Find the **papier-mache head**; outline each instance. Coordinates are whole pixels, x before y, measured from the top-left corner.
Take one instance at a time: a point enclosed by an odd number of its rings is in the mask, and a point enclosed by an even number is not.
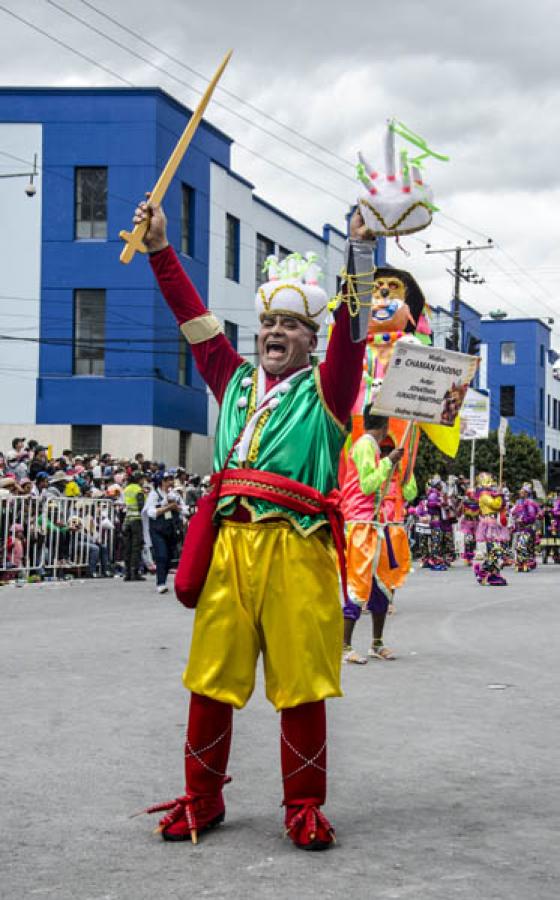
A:
[[[280,260],[274,255],[267,257],[264,268],[268,275],[268,280],[259,287],[255,299],[256,310],[261,321],[268,316],[284,315],[299,319],[315,331],[319,330],[327,314],[328,296],[318,283],[322,276],[316,254],[310,252],[304,257],[298,253],[293,253]]]
[[[429,149],[424,140],[400,123],[390,120],[387,125],[384,150],[385,166],[384,174],[370,164],[362,153],[358,153],[357,175],[365,190],[358,198],[358,203],[365,225],[376,236],[397,236],[411,234],[427,227],[431,222],[434,210],[432,189],[424,180],[422,172],[423,159],[430,156],[444,161],[448,158]],[[397,161],[396,140],[397,134],[422,151],[412,159],[406,149],[400,149]]]

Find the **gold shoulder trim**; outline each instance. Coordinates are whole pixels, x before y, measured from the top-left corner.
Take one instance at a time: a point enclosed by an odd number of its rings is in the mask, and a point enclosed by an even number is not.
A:
[[[187,341],[192,345],[205,342],[213,338],[223,332],[223,327],[217,318],[211,313],[207,313],[183,323],[180,327],[180,329]]]

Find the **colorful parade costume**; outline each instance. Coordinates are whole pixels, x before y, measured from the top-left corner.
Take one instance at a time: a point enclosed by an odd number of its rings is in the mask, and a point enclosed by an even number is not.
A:
[[[542,561],[544,565],[548,562],[548,556],[552,553],[554,564],[560,564],[560,497],[553,499],[549,499],[544,508],[542,518],[542,533],[540,547],[542,554]]]
[[[192,693],[185,753],[186,793],[170,804],[159,826],[165,840],[186,840],[221,821],[225,813],[221,789],[226,782],[233,709],[243,707],[253,691],[257,656],[263,652],[267,696],[281,714],[281,749],[286,831],[297,846],[311,850],[328,848],[335,833],[320,809],[326,797],[326,724],[324,699],[340,695],[340,668],[342,628],[335,540],[340,554],[342,532],[338,510],[337,464],[345,433],[342,423],[348,419],[360,382],[364,343],[350,341],[348,307],[342,304],[324,362],[273,376],[243,360],[226,339],[218,322],[203,305],[172,249],[168,247],[150,257],[160,287],[191,346],[197,366],[220,405],[215,447],[214,471],[224,470],[218,506],[219,528],[210,566],[197,606],[190,655],[183,682]],[[325,311],[327,297],[317,286],[309,259],[306,264],[308,282],[292,261],[259,290],[256,303],[262,317],[272,317],[274,329],[282,329],[282,317],[298,318],[316,332]]]
[[[527,489],[522,489],[520,496],[510,512],[514,525],[515,568],[517,572],[529,572],[537,568],[536,555],[536,540],[537,522],[541,513],[539,504],[529,496]]]
[[[343,491],[343,511],[347,529],[347,564],[348,594],[344,608],[344,618],[355,621],[360,617],[362,609],[366,608],[373,614],[386,614],[395,590],[403,585],[410,570],[411,560],[408,538],[404,525],[405,501],[414,499],[417,491],[414,475],[402,471],[402,465],[393,466],[388,456],[381,458],[381,450],[373,436],[367,432],[353,446],[349,455]],[[371,650],[382,658],[382,643],[377,647],[373,646]],[[353,652],[351,647],[345,647],[346,654]],[[396,444],[391,440],[391,450]]]
[[[480,513],[478,498],[474,489],[468,488],[465,493],[462,504],[462,513],[459,525],[459,529],[463,535],[464,543],[464,547],[462,557],[467,565],[471,565],[475,556],[476,550],[476,535]]]
[[[503,517],[505,513],[505,502],[503,493],[497,489],[493,476],[488,473],[480,473],[477,478],[479,507],[480,513],[476,536],[477,543],[483,543],[486,547],[485,557],[481,563],[476,563],[473,568],[476,579],[483,586],[504,586],[508,583],[501,573],[506,555],[506,550],[510,537],[509,531],[503,521]]]
[[[447,529],[445,525],[445,507],[446,501],[444,487],[439,476],[435,476],[430,482],[426,495],[426,505],[430,520],[430,555],[423,566],[434,571],[447,571],[447,564],[444,557],[444,542]]]

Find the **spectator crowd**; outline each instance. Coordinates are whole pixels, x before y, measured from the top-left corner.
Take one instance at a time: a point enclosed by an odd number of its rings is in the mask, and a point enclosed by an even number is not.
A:
[[[148,460],[139,452],[131,459],[116,459],[106,452],[98,456],[77,454],[66,448],[59,457],[51,457],[46,447],[23,437],[15,437],[8,452],[0,452],[0,584],[25,580],[34,581],[55,577],[121,577],[126,581],[144,580],[148,573],[155,573],[157,590],[162,593],[167,590],[167,577],[176,565],[186,530],[199,498],[209,485],[209,476],[190,475],[182,466],[167,470],[164,463]]]

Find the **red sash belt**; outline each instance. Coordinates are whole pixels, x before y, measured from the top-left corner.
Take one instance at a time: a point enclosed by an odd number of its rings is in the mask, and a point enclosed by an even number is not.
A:
[[[295,480],[274,473],[248,468],[226,470],[223,476],[219,496],[246,496],[271,502],[305,515],[324,514],[328,520],[338,558],[342,585],[345,598],[347,594],[347,586],[344,520],[341,509],[341,493],[335,489],[325,496],[315,489]]]

